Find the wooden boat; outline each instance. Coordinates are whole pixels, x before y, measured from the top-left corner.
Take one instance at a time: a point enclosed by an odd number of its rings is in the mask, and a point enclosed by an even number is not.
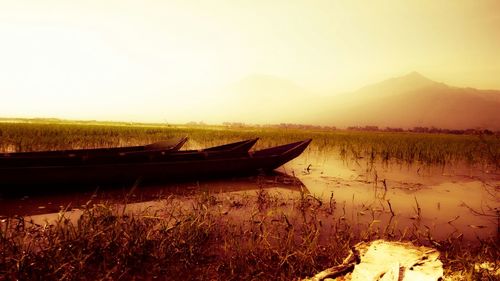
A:
[[[179,151],[178,149],[186,142],[187,138],[183,138],[176,141],[165,141],[143,146],[112,148],[87,149],[54,151],[34,152],[20,153],[11,153],[6,156],[0,156],[0,167],[44,166],[78,165],[87,164],[95,164],[149,161],[157,159],[162,159],[167,154],[176,153],[177,157],[200,152],[216,152],[220,151],[231,152],[247,152],[256,142],[259,138],[236,142],[199,150],[191,150]]]
[[[174,138],[169,140],[152,143],[147,145],[139,146],[116,147],[104,148],[79,149],[63,150],[38,151],[6,153],[0,153],[0,159],[9,158],[27,158],[31,157],[34,158],[57,157],[78,157],[100,155],[111,155],[132,152],[164,150],[167,151],[177,151],[185,144],[188,139],[186,136],[181,138]]]
[[[22,166],[18,167],[6,166],[0,168],[0,192],[9,186],[26,185],[34,186],[45,185],[58,185],[81,184],[132,183],[140,179],[144,181],[166,181],[185,178],[195,178],[228,175],[235,175],[253,173],[260,170],[265,171],[271,171],[298,156],[305,150],[311,141],[311,139],[252,152],[237,150],[233,151],[215,150],[195,151],[168,153],[146,161],[129,161],[125,162],[70,165]]]

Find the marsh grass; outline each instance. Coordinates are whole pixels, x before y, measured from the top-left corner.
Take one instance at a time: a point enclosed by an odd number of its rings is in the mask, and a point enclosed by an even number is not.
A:
[[[63,212],[56,221],[43,224],[35,224],[22,217],[3,219],[0,230],[0,279],[27,280],[101,280],[140,279],[179,280],[294,280],[300,277],[311,276],[324,269],[341,263],[356,242],[378,239],[410,241],[418,245],[432,246],[441,251],[446,273],[460,276],[468,280],[477,280],[477,276],[496,277],[489,271],[479,271],[473,268],[476,263],[487,262],[498,265],[499,241],[495,239],[472,241],[464,241],[462,236],[455,235],[441,241],[436,241],[429,232],[421,229],[416,225],[412,228],[400,230],[395,222],[383,227],[374,220],[370,223],[355,225],[347,221],[339,206],[333,201],[325,202],[304,192],[290,198],[261,188],[256,194],[216,194],[204,193],[193,195],[188,199],[172,196],[164,199],[161,207],[128,213],[124,207],[111,204],[86,205],[79,220],[68,219]]]
[[[240,128],[236,129],[219,126],[196,126],[126,125],[107,125],[56,123],[0,123],[0,151],[28,151],[137,145],[149,143],[173,137],[182,137],[187,136],[196,143],[202,146],[216,145],[226,142],[257,137],[261,137],[256,148],[261,148],[309,138],[314,139],[307,153],[325,153],[332,152],[339,153],[344,159],[363,159],[369,161],[379,160],[384,161],[396,160],[410,164],[415,163],[447,165],[458,161],[478,165],[493,165],[498,167],[500,156],[500,140],[498,136],[489,136],[407,133],[342,131],[338,130],[285,129],[258,127]]]

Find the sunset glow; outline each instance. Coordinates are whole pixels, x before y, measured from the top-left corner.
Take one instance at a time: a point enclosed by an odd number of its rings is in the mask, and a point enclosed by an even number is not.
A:
[[[219,122],[230,121],[265,122],[249,116],[241,120],[225,113],[219,106],[230,99],[248,99],[248,97],[231,97],[231,86],[253,75],[267,75],[288,81],[312,95],[327,96],[349,91],[392,77],[418,71],[435,80],[456,86],[484,89],[500,89],[500,2],[495,1],[317,1],[182,1],[0,1],[0,117],[52,117],[76,119],[125,120],[180,123],[191,121]]]

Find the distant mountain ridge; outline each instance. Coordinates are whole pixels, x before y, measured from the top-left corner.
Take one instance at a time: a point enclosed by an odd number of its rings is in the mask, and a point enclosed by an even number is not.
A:
[[[346,107],[336,107],[344,120],[345,124],[362,125],[369,125],[410,128],[415,126],[457,129],[477,128],[500,129],[500,91],[482,90],[470,88],[461,88],[453,87],[429,79],[415,72],[404,76],[390,79],[360,89],[337,101],[341,104],[345,103]]]
[[[375,91],[379,91],[379,95],[383,92],[390,93],[396,91],[402,92],[407,91],[414,90],[431,86],[444,85],[444,84],[434,81],[424,76],[419,73],[414,71],[406,75],[399,77],[391,78],[374,84],[368,85],[356,91],[357,92]]]
[[[453,87],[441,82],[434,81],[417,72],[412,72],[406,75],[389,79],[363,87],[355,91],[336,95],[322,96],[312,93],[289,80],[267,75],[252,75],[229,86],[224,90],[224,100],[220,103],[224,110],[217,113],[220,121],[266,124],[289,123],[335,126],[339,127],[358,126],[369,126],[405,128],[422,127],[434,127],[446,129],[485,129],[500,130],[500,91]]]

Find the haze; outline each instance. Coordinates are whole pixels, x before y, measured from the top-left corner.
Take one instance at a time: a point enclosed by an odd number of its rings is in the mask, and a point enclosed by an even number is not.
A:
[[[220,122],[229,121],[258,122],[287,122],[287,118],[269,115],[263,120],[258,114],[237,116],[239,111],[266,101],[264,93],[273,95],[267,84],[272,84],[279,93],[268,101],[275,103],[291,95],[291,102],[299,102],[356,90],[370,84],[416,71],[436,81],[459,87],[471,87],[481,89],[500,89],[500,1],[485,1],[222,1],[0,1],[0,117],[53,117],[75,119],[120,120],[179,123],[191,121]],[[315,107],[308,107],[306,112],[296,112],[297,116],[315,115]],[[311,98],[293,98],[298,92]]]

